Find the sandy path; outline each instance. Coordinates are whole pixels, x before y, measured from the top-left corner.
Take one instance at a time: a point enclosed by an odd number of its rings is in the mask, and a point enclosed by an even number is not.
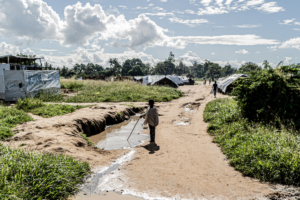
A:
[[[183,199],[252,199],[266,195],[271,193],[268,185],[246,178],[229,166],[219,147],[212,142],[212,137],[206,132],[207,124],[203,120],[203,112],[207,103],[213,100],[213,95],[209,95],[210,86],[185,86],[180,88],[185,92],[186,96],[166,104],[160,104],[159,112],[164,115],[160,117],[160,124],[156,130],[156,142],[160,146],[160,150],[150,155],[146,148],[140,147],[136,149],[135,158],[123,167],[123,175],[127,177],[128,183],[124,189],[130,189],[134,188],[138,192],[145,192],[159,196]],[[182,105],[186,103],[193,102],[197,99],[205,96],[205,101],[198,101],[202,104],[195,113],[185,111]],[[180,121],[180,117],[191,118],[191,124],[187,126],[176,126],[173,121]],[[226,97],[218,94],[219,98]]]

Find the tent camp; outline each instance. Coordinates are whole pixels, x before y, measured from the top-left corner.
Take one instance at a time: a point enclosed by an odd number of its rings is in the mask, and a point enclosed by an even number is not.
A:
[[[9,55],[7,56],[0,56],[0,74],[0,99],[7,101],[16,101],[20,98],[23,98],[37,95],[41,91],[49,91],[52,93],[60,93],[61,88],[58,71],[44,70],[42,72],[42,66],[35,63],[35,60],[41,59],[43,58],[26,58]]]
[[[242,74],[235,74],[233,75],[232,75],[223,79],[218,80],[218,86],[219,90],[220,90],[224,93],[226,93],[231,92],[233,88],[232,87],[232,83],[236,81],[238,79],[244,77],[249,77],[248,75]]]

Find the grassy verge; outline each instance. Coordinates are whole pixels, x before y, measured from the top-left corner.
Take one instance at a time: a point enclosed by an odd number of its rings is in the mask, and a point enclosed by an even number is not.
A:
[[[210,123],[208,130],[210,134],[215,136],[214,142],[218,143],[222,150],[230,160],[230,164],[236,169],[240,171],[245,175],[257,178],[263,181],[268,181],[276,183],[299,185],[300,181],[300,136],[289,130],[284,129],[278,130],[272,126],[265,126],[261,124],[249,122],[249,121],[241,117],[241,111],[238,106],[236,101],[231,99],[218,99],[207,104],[204,114],[204,120]]]
[[[4,140],[14,135],[13,134],[12,129],[17,126],[16,125],[33,120],[30,116],[23,111],[16,108],[9,108],[4,106],[0,106],[0,140]]]
[[[87,141],[89,145],[93,146],[96,145],[92,142],[90,140],[86,135],[87,134],[80,133],[81,136]]]
[[[42,116],[43,117],[48,118],[56,116],[64,115],[75,111],[82,108],[87,107],[85,106],[81,106],[77,105],[75,106],[59,104],[46,104],[41,101],[43,100],[37,99],[27,98],[23,100],[19,100],[17,103],[17,108],[25,111],[26,112],[30,112],[36,115]]]
[[[27,152],[23,150],[16,150],[0,145],[0,163],[1,167],[0,180],[0,199],[9,200],[19,200],[28,199],[37,200],[48,199],[50,200],[63,199],[73,194],[78,190],[79,184],[82,184],[86,175],[91,171],[87,163],[82,163],[77,161],[73,158],[60,155],[56,155],[48,153],[46,154],[39,154]]]
[[[147,101],[151,98],[158,102],[170,101],[180,97],[184,94],[179,90],[170,87],[148,86],[144,86],[131,81],[115,82],[96,81],[90,80],[81,81],[69,80],[61,80],[62,86],[67,89],[76,89],[80,91],[76,96],[64,97],[61,95],[52,96],[50,95],[41,94],[39,98],[44,101],[53,102],[71,102],[75,103],[112,102],[143,102]]]

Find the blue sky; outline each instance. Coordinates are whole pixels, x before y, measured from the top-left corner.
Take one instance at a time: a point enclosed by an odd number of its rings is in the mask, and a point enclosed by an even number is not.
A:
[[[167,58],[170,51],[174,53],[177,60],[182,60],[185,64],[190,65],[192,61],[204,62],[205,59],[216,62],[223,66],[228,62],[235,67],[240,67],[242,63],[251,61],[260,64],[266,59],[275,67],[281,60],[287,64],[300,63],[300,14],[296,11],[300,6],[300,0],[183,0],[132,0],[128,1],[120,0],[83,0],[79,1],[69,0],[0,0],[0,55],[21,53],[28,54],[34,54],[45,57],[45,61],[49,62],[56,66],[71,66],[77,63],[96,63],[107,67],[109,58],[117,58],[122,62],[129,58],[139,58],[154,65],[158,62]]]

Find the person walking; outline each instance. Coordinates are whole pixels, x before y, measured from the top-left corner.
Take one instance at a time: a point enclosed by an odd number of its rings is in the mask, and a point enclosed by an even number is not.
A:
[[[206,85],[206,79],[204,79],[204,85]]]
[[[154,101],[153,99],[149,99],[149,107],[146,112],[142,116],[141,114],[140,118],[145,118],[144,124],[146,125],[147,124],[149,125],[150,133],[150,144],[155,145],[156,145],[155,140],[155,131],[156,127],[159,123],[158,112],[156,108],[154,106]]]
[[[211,79],[209,79],[209,86],[211,83]]]
[[[217,89],[218,89],[217,81],[215,81],[215,83],[213,85],[214,97],[216,98]]]

